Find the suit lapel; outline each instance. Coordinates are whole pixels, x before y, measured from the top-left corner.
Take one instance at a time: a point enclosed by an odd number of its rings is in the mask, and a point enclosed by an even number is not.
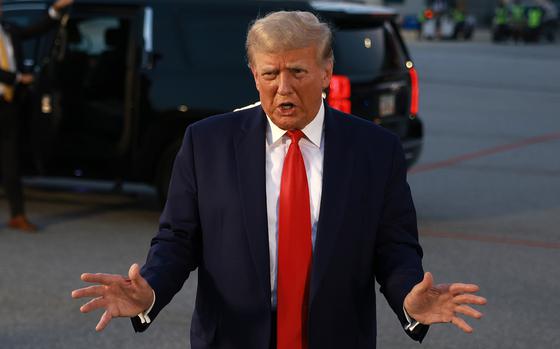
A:
[[[351,179],[353,160],[353,154],[350,150],[351,137],[344,134],[345,128],[340,123],[345,121],[333,114],[338,113],[326,106],[325,111],[323,177],[321,202],[316,241],[313,258],[310,292],[310,304],[312,304],[314,297],[327,270],[339,233],[339,228],[343,218],[347,197],[347,192]]]
[[[235,140],[235,151],[239,189],[244,217],[243,218],[249,246],[256,271],[265,295],[269,301],[271,296],[270,279],[268,232],[266,201],[265,147],[266,119],[262,108],[258,107],[246,112],[248,116],[242,121],[241,130]]]

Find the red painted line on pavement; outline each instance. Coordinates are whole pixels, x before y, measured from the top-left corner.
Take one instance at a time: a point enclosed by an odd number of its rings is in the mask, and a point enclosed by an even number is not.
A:
[[[482,242],[489,243],[518,246],[549,249],[560,249],[560,242],[551,242],[531,240],[517,239],[499,236],[482,235],[452,232],[441,232],[429,230],[421,230],[420,235],[422,236],[460,240]]]
[[[560,139],[560,132],[552,133],[530,138],[517,142],[494,147],[478,151],[457,156],[441,161],[414,166],[407,174],[413,174],[431,171],[438,169],[452,166],[462,162],[494,154],[505,152],[535,144],[547,142],[553,140]]]

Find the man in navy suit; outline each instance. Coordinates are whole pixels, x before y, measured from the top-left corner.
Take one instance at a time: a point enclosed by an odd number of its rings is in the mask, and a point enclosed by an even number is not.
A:
[[[113,317],[131,317],[135,329],[142,332],[180,289],[192,270],[198,269],[198,289],[190,336],[192,348],[276,348],[280,349],[375,348],[376,329],[375,308],[375,279],[409,337],[422,341],[430,323],[451,322],[466,332],[473,330],[458,314],[479,318],[482,314],[466,304],[485,304],[485,299],[474,294],[479,286],[466,284],[434,285],[431,274],[422,272],[422,252],[418,243],[415,211],[407,182],[404,156],[398,137],[372,123],[334,110],[323,104],[322,93],[329,85],[333,69],[330,29],[307,12],[276,12],[256,21],[248,32],[247,53],[261,104],[239,111],[208,118],[187,128],[182,146],[175,160],[168,199],[146,262],[141,271],[137,263],[131,266],[128,277],[105,274],[82,274],[82,280],[98,284],[72,292],[74,298],[95,297],[81,308],[82,312],[105,309],[96,329],[102,331]]]

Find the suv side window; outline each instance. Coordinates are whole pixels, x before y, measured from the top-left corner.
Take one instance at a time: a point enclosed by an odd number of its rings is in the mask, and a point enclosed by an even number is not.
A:
[[[175,9],[175,13],[166,12],[164,17],[162,11],[155,20],[157,28],[154,44],[156,52],[164,52],[163,57],[150,74],[158,74],[159,79],[172,86],[181,86],[181,94],[171,94],[157,89],[163,86],[156,86],[154,90],[156,107],[160,109],[169,109],[181,104],[187,105],[190,110],[204,109],[211,105],[217,111],[231,110],[255,102],[257,97],[250,71],[245,60],[244,46],[248,25],[257,16],[253,8],[246,9],[240,5],[216,9],[215,7],[202,5],[195,10],[188,7]],[[229,92],[216,98],[216,90]],[[173,31],[173,37],[166,34]],[[168,36],[162,36],[162,32]]]
[[[104,33],[108,30],[119,27],[119,20],[114,17],[101,17],[99,18],[85,19],[78,22],[74,22],[76,29],[81,35],[74,41],[69,43],[68,49],[78,52],[82,52],[91,56],[98,55],[109,49],[109,45],[104,38]]]
[[[59,153],[79,164],[88,159],[102,159],[116,156],[122,138],[125,133],[125,125],[127,93],[127,65],[130,53],[131,21],[130,16],[109,13],[101,14],[84,12],[73,15],[67,23],[65,33],[62,38],[55,67],[56,85],[63,97],[61,101],[61,117],[60,132],[65,137],[59,137]]]
[[[221,16],[218,15],[210,17],[198,17],[190,16],[181,21],[181,34],[185,44],[183,48],[186,60],[185,65],[193,70],[202,69],[211,73],[216,71],[225,72],[239,71],[246,63],[243,57],[245,56],[244,45],[246,31],[249,18],[245,21],[229,16]]]
[[[82,69],[72,69],[72,75],[68,76],[68,84],[73,81],[81,86],[89,96],[105,99],[111,98],[116,99],[122,98],[124,91],[126,52],[129,30],[129,23],[125,18],[111,17],[95,17],[91,18],[75,18],[69,21],[67,28],[67,38],[64,67],[70,68],[78,66]]]

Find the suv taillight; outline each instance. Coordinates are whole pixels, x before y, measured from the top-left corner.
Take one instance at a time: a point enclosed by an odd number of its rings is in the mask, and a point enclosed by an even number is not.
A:
[[[416,117],[418,113],[419,96],[418,75],[411,61],[407,62],[407,67],[409,72],[411,83],[411,94],[410,115],[412,117]]]
[[[351,113],[351,103],[350,99],[351,95],[351,84],[349,79],[347,76],[339,75],[332,75],[329,88],[328,101],[329,105],[335,109],[339,110],[346,113]]]

